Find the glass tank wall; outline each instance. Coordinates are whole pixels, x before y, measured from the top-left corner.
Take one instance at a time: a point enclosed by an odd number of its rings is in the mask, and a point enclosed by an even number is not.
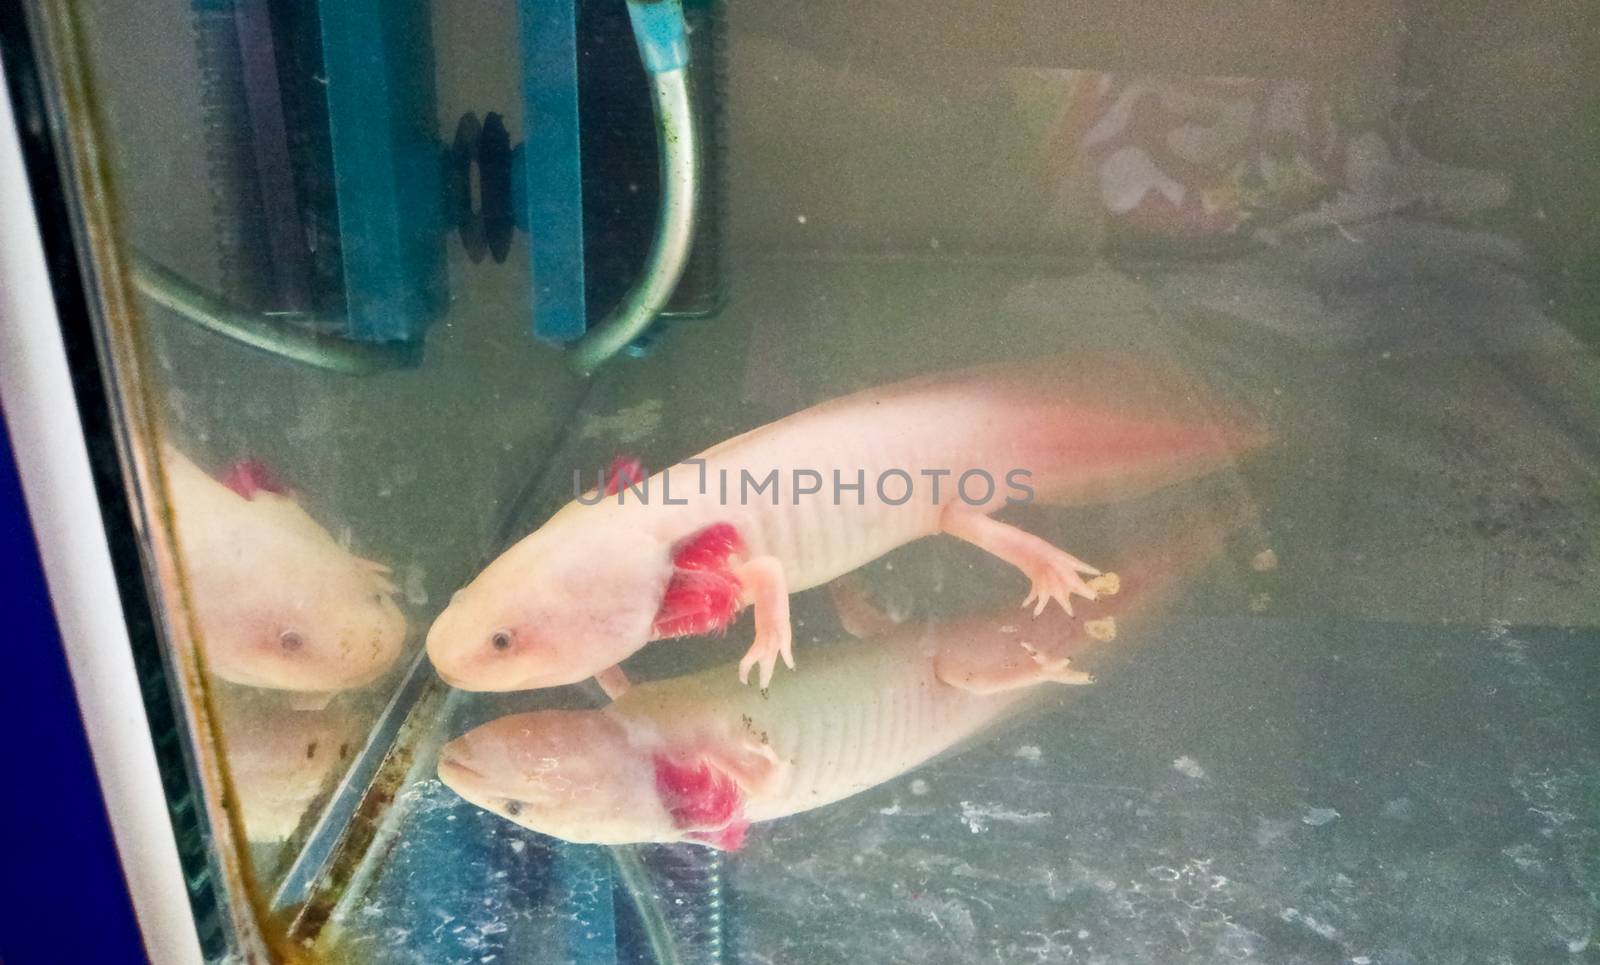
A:
[[[76,198],[160,646],[148,698],[170,736],[168,786],[209,954],[246,960],[413,962],[1577,962],[1599,942],[1600,381],[1593,11],[1558,0],[1502,8],[1460,0],[881,4],[191,0],[89,2],[34,12],[55,128]]]

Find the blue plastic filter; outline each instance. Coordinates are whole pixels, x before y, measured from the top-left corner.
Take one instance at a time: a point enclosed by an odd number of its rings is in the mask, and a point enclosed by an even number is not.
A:
[[[340,0],[320,5],[330,131],[350,337],[363,341],[416,341],[447,305],[444,238],[443,179],[433,83],[434,73],[428,5],[422,0]]]
[[[571,0],[526,0],[518,5],[524,76],[525,139],[513,155],[513,200],[519,226],[529,233],[532,310],[535,337],[560,344],[583,336],[586,325],[582,173],[579,135],[577,5]]]

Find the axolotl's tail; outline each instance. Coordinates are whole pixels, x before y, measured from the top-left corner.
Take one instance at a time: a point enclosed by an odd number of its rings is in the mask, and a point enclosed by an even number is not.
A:
[[[1013,462],[1028,473],[1034,502],[1065,506],[1101,503],[1129,499],[1237,464],[1249,452],[1271,443],[1274,434],[1257,413],[1227,397],[1186,368],[1162,359],[1113,353],[1046,359],[989,373],[991,390],[1006,398],[1004,425],[995,425]]]

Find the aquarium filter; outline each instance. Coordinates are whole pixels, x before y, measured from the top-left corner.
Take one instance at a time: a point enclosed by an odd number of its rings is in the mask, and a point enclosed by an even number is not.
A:
[[[525,137],[514,145],[500,113],[464,114],[447,144],[438,130],[431,14],[427,0],[192,0],[204,88],[208,163],[219,239],[220,291],[207,292],[155,264],[140,264],[135,279],[156,302],[237,340],[323,367],[358,373],[413,362],[429,326],[450,304],[447,246],[458,243],[472,262],[504,262],[520,235],[529,245],[531,333],[544,342],[570,346],[575,365],[585,372],[621,351],[640,354],[670,318],[710,315],[721,301],[719,160],[723,17],[712,0],[518,0]]]

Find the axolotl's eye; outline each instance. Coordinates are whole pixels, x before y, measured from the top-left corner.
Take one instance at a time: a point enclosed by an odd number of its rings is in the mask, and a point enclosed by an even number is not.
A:
[[[505,813],[512,818],[519,816],[522,810],[523,806],[522,802],[515,800],[506,800],[504,807]]]
[[[288,652],[296,652],[304,647],[304,637],[299,631],[292,629],[287,629],[280,632],[277,638],[282,649]]]
[[[509,650],[513,641],[513,633],[508,629],[499,629],[492,634],[489,641],[491,646],[495,651],[504,652]]]

